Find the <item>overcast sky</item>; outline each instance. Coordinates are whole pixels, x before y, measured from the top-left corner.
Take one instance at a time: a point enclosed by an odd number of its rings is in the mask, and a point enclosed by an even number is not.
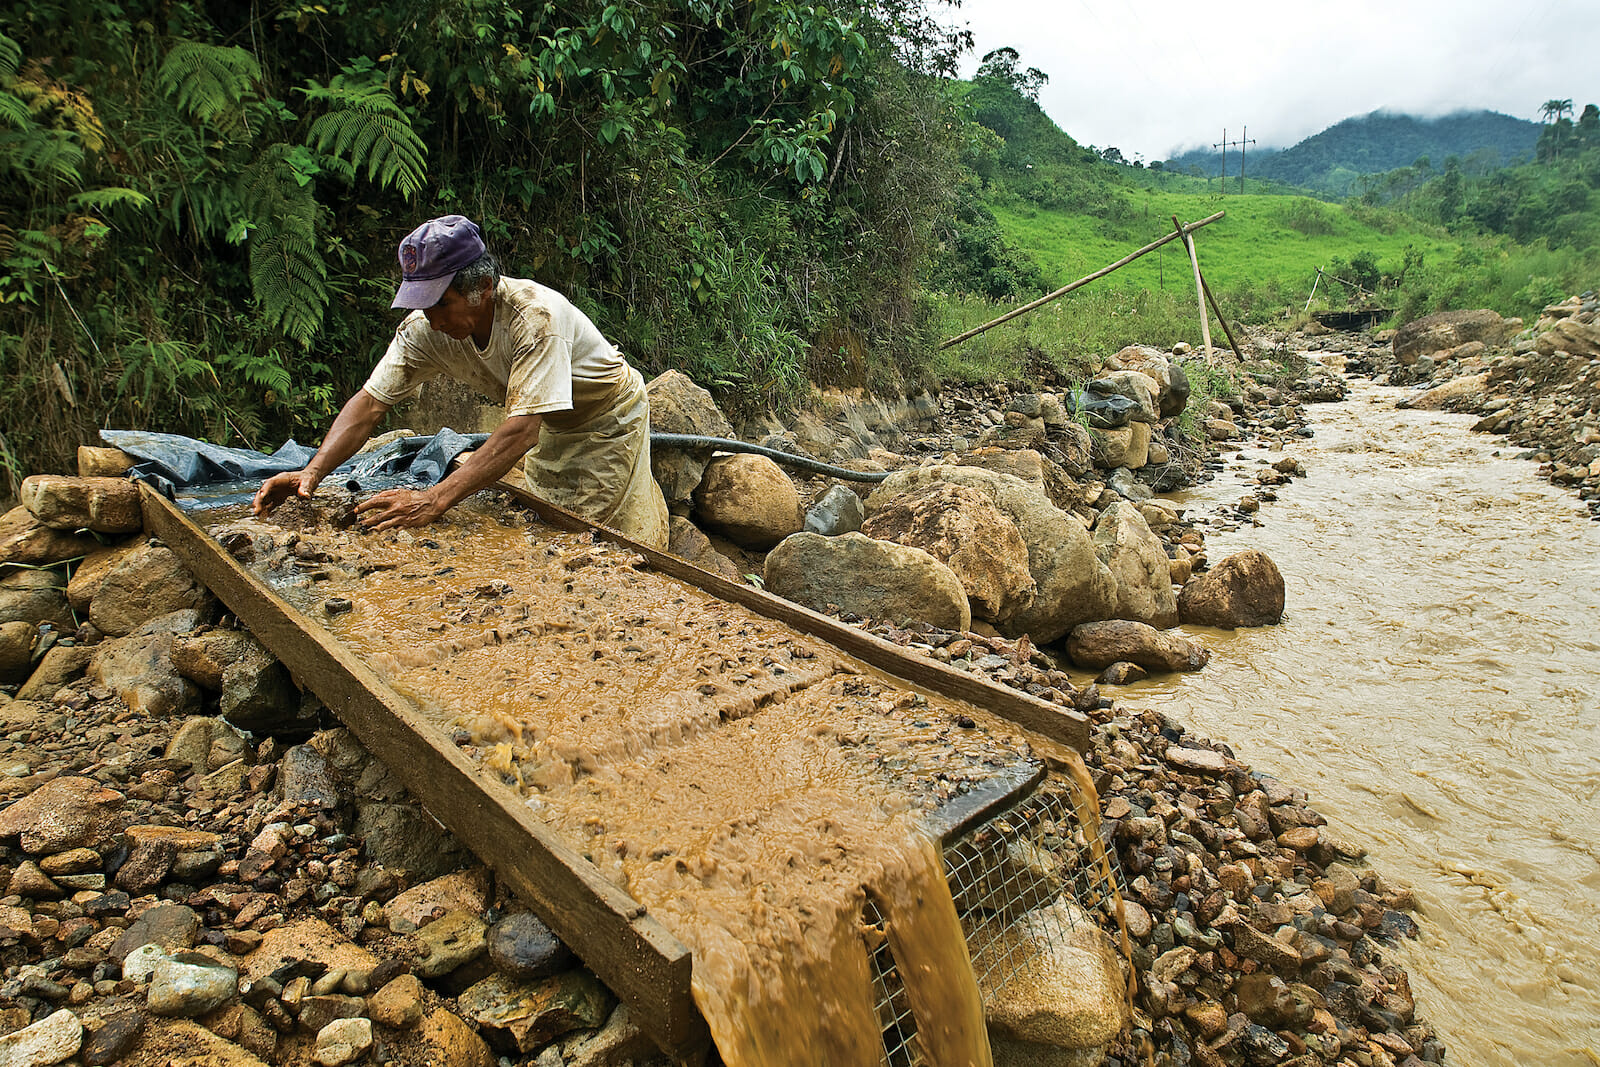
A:
[[[1119,147],[1128,158],[1163,159],[1186,147],[1239,138],[1246,128],[1257,149],[1291,145],[1341,120],[1380,109],[1432,116],[1463,109],[1489,109],[1538,122],[1540,104],[1552,98],[1573,99],[1576,116],[1588,102],[1600,103],[1600,5],[1596,0],[1345,0],[1338,4],[1213,0],[966,0],[943,20],[972,29],[976,45],[962,72],[970,78],[985,52],[1008,45],[1020,53],[1019,69],[1036,67],[1050,77],[1038,96],[1045,112],[1079,144]]]

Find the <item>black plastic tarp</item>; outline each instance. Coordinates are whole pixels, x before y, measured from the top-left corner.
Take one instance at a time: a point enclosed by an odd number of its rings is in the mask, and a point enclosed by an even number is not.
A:
[[[290,439],[273,454],[220,446],[178,435],[136,430],[101,430],[100,439],[137,460],[129,476],[147,483],[185,508],[217,507],[249,500],[263,479],[277,473],[302,469],[316,452]],[[434,485],[447,474],[451,460],[463,452],[481,446],[487,434],[461,434],[447,428],[431,436],[400,437],[370,452],[356,455],[329,475],[327,482],[356,483],[362,490]]]

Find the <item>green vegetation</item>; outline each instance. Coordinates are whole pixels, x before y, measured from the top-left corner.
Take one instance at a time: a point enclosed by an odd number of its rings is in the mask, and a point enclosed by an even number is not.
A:
[[[390,5],[291,2],[277,7],[45,0],[0,12],[0,410],[16,413],[0,427],[0,494],[20,471],[70,469],[73,448],[101,426],[153,427],[266,449],[292,433],[313,439],[370,367],[392,330],[393,246],[418,220],[456,210],[478,219],[512,271],[568,291],[648,374],[681,367],[736,411],[793,403],[813,380],[886,384],[928,371],[965,378],[1023,377],[1046,366],[1073,377],[1125,343],[1199,343],[1191,267],[1175,243],[1049,308],[949,351],[937,341],[1119,258],[1183,221],[1228,212],[1196,237],[1203,268],[1230,321],[1269,322],[1300,311],[1316,283],[1318,304],[1376,303],[1407,316],[1446,306],[1485,305],[1518,315],[1593,282],[1600,264],[1600,110],[1553,99],[1529,164],[1492,171],[1453,156],[1362,177],[1359,196],[1338,205],[1299,195],[1220,196],[1207,179],[1127,162],[1115,147],[1079,146],[1040,111],[1036,94],[1048,77],[1010,48],[989,53],[972,82],[949,80],[966,40],[929,16],[938,0],[612,2],[522,4],[513,0],[406,0]]]

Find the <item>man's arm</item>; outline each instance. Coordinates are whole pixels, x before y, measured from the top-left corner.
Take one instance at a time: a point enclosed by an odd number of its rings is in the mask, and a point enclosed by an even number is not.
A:
[[[290,494],[309,500],[319,483],[334,469],[359,450],[390,406],[377,399],[361,388],[344,405],[314,457],[302,471],[279,473],[266,480],[252,501],[253,514],[270,515]]]
[[[535,414],[507,417],[487,440],[442,481],[424,490],[392,489],[376,494],[355,507],[363,526],[377,531],[424,525],[437,519],[460,500],[502,478],[527,451],[537,443],[542,417]]]

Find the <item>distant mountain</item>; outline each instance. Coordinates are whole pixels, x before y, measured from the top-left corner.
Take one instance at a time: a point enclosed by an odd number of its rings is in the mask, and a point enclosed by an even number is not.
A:
[[[1433,169],[1441,168],[1449,156],[1459,157],[1464,169],[1481,172],[1531,159],[1542,127],[1536,123],[1489,111],[1462,112],[1430,119],[1379,111],[1347,119],[1287,149],[1252,151],[1245,158],[1245,177],[1270,180],[1341,197],[1355,191],[1359,175],[1380,173],[1411,165],[1420,157],[1427,156]],[[1187,173],[1195,166],[1202,175],[1217,176],[1222,160],[1217,150],[1194,149],[1165,162],[1167,168]],[[1240,159],[1235,148],[1227,158],[1229,179],[1237,179]]]

